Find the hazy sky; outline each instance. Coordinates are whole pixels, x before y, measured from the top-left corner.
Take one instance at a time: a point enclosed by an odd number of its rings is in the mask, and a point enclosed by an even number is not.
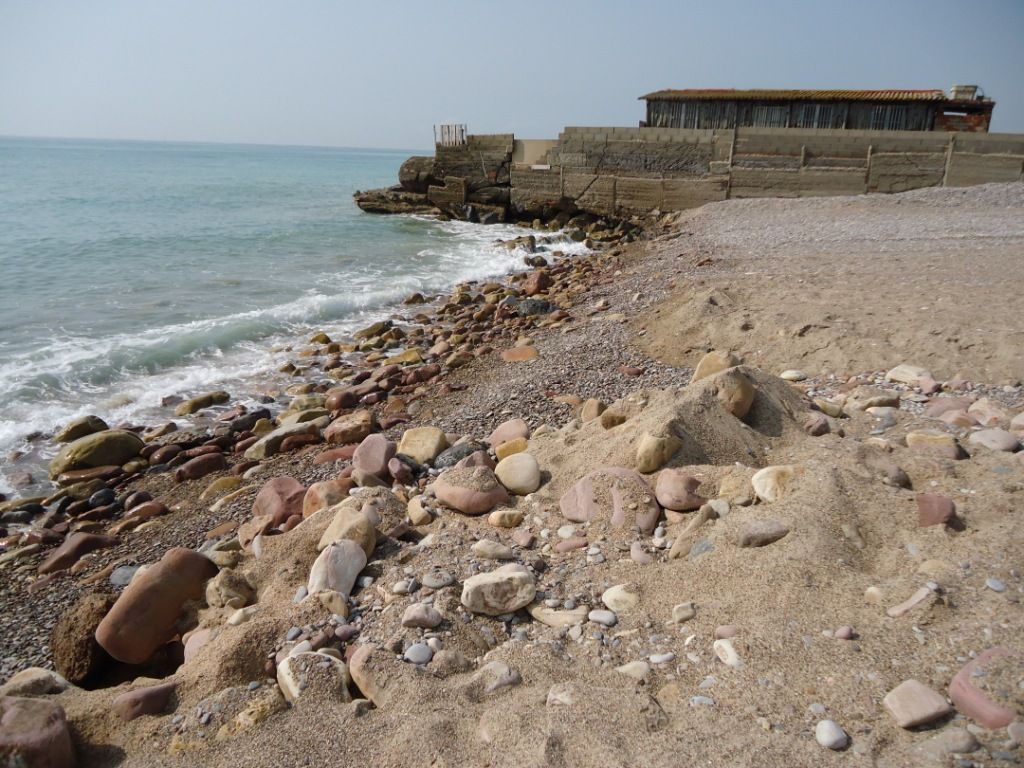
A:
[[[997,102],[992,130],[1024,133],[1024,0],[674,0],[494,2],[487,0],[268,1],[256,0],[82,0],[74,2],[0,0],[0,134],[417,148],[431,147],[433,123],[466,122],[473,133],[511,131],[524,138],[554,138],[564,125],[635,125],[644,114],[640,94],[666,87],[944,88],[954,83],[980,84]]]

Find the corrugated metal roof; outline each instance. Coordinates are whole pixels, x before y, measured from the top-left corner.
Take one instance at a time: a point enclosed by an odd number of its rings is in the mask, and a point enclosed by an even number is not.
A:
[[[910,90],[906,89],[874,90],[802,90],[780,89],[668,89],[650,93],[639,98],[643,100],[803,100],[826,101],[939,101],[947,98],[944,92],[939,89]]]

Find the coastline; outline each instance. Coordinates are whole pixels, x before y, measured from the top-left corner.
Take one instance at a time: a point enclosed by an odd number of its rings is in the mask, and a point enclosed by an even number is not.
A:
[[[353,622],[336,622],[314,599],[293,604],[292,595],[309,570],[308,555],[330,518],[310,516],[280,535],[265,535],[260,558],[245,550],[232,568],[260,586],[254,623],[225,625],[226,609],[199,608],[207,645],[175,672],[177,712],[116,724],[107,711],[114,697],[141,683],[56,694],[74,726],[77,746],[95,764],[114,764],[118,749],[128,764],[176,764],[199,757],[211,764],[287,764],[300,748],[314,763],[344,755],[378,764],[459,764],[484,758],[492,764],[677,763],[680,758],[706,759],[713,743],[715,765],[758,758],[815,766],[828,757],[809,734],[822,709],[852,736],[853,750],[897,763],[918,754],[920,735],[896,727],[877,701],[902,678],[917,676],[940,690],[974,652],[1015,642],[1024,626],[1018,609],[1021,526],[1008,512],[1021,492],[1022,454],[988,449],[969,441],[978,426],[926,417],[928,401],[959,397],[987,400],[993,428],[1010,428],[1024,404],[1012,326],[1002,342],[978,353],[939,338],[964,317],[919,317],[919,332],[859,350],[838,367],[843,345],[859,338],[863,328],[803,329],[804,320],[771,313],[805,284],[827,305],[830,281],[858,297],[855,309],[879,312],[881,322],[903,322],[874,285],[891,267],[872,272],[846,242],[819,244],[817,275],[784,265],[777,280],[749,276],[763,241],[729,241],[729,226],[750,226],[734,202],[646,221],[646,238],[513,275],[499,288],[477,283],[433,307],[409,305],[400,348],[436,349],[411,369],[439,364],[443,376],[394,385],[368,392],[383,436],[397,442],[412,427],[427,426],[481,441],[508,419],[526,419],[529,449],[548,477],[536,493],[510,500],[523,522],[509,530],[446,510],[430,496],[428,522],[386,518],[368,573],[374,580],[353,593]],[[315,442],[263,459],[236,488],[199,499],[212,482],[234,476],[229,468],[177,484],[169,471],[117,483],[118,493],[143,488],[170,509],[51,577],[36,578],[37,566],[53,550],[42,546],[4,564],[11,583],[2,596],[4,678],[25,666],[49,666],[46,635],[63,609],[89,590],[108,590],[112,567],[155,562],[170,547],[238,540],[224,524],[249,524],[258,491],[273,477],[290,476],[305,486],[343,476],[352,459],[317,463],[317,457],[339,446]],[[586,471],[632,459],[647,420],[671,412],[697,451],[667,462],[697,477],[700,497],[725,501],[725,512],[697,529],[708,548],[674,559],[671,547],[698,515],[668,515],[660,538],[594,523],[577,525],[581,548],[558,548],[561,497]],[[469,549],[474,539],[508,544],[561,612],[579,604],[598,609],[606,588],[627,583],[642,607],[620,610],[618,630],[585,621],[554,628],[521,613],[506,621],[465,613],[452,589],[433,590],[434,604],[450,621],[438,639],[473,664],[446,670],[396,660],[420,634],[397,621],[410,601],[391,587],[405,574],[447,567],[459,581],[495,566]],[[392,648],[377,661],[394,694],[376,698],[364,678],[355,682],[378,706],[369,712],[317,687],[290,709],[272,697],[274,670],[261,664],[294,641],[282,639],[293,625],[310,638],[355,625],[359,636],[336,644],[346,660],[369,643]],[[736,350],[759,397],[753,427],[712,417],[715,395],[689,379],[705,352]],[[952,189],[903,196],[815,201],[757,201],[767,219],[802,210],[804,232],[847,215],[855,228],[900,200],[940,206]],[[919,491],[954,497],[970,537],[944,525],[919,528],[909,521]],[[802,466],[792,498],[755,504],[749,480],[759,466]],[[509,293],[517,303],[530,290],[559,309],[525,317],[495,310],[487,295]],[[1018,258],[1024,237],[1009,231],[1002,246],[987,240],[977,259],[993,254],[993,270],[962,275],[964,281],[1004,271],[1005,259]],[[885,380],[886,369],[927,363],[945,390]],[[874,415],[853,407],[858,386],[896,391],[896,407]],[[901,601],[924,583],[937,584],[911,622],[885,615],[884,607]],[[515,670],[522,683],[469,694],[479,676],[495,661]],[[752,523],[786,525],[782,540],[751,548],[734,544]],[[444,332],[477,335],[462,365],[434,343]],[[902,240],[877,235],[899,257],[914,242],[957,244],[954,224],[946,232]],[[590,398],[630,418],[608,429],[579,411]],[[714,639],[730,639],[745,667],[722,664],[711,649]],[[937,452],[907,446],[907,433],[938,429]],[[438,478],[431,471],[396,489],[405,502]],[[231,730],[237,712],[262,701],[258,725]],[[210,437],[172,431],[156,442],[198,446]],[[1019,184],[964,192],[966,201],[1003,193],[1019,196]],[[906,306],[927,298],[932,285],[905,281]],[[937,256],[928,256],[938,280],[964,271]],[[649,667],[639,680],[615,670],[642,658]],[[989,751],[1002,749],[1004,735],[976,733]],[[504,361],[500,352],[535,349],[533,359]],[[791,385],[777,378],[784,368],[807,368]],[[693,602],[696,615],[678,622],[674,606]],[[336,722],[343,722],[346,739],[319,738]],[[1002,303],[1019,294],[1019,282],[1004,280]],[[864,600],[867,586],[885,593],[882,607]],[[372,370],[388,363],[368,349],[362,360]],[[857,641],[836,639],[837,627],[854,625]],[[1015,197],[991,221],[1020,214]],[[371,743],[382,732],[405,734],[388,745]],[[853,268],[837,282],[832,271],[847,259]],[[814,357],[821,344],[840,351],[835,358]],[[111,523],[95,519],[81,530],[106,531]],[[292,361],[301,366],[307,344],[297,342]],[[972,454],[962,462],[948,457],[952,446]],[[295,737],[286,746],[274,737],[282,727]],[[986,308],[965,306],[964,316],[984,317]],[[229,452],[226,465],[238,466],[242,455]],[[807,434],[810,418],[826,432]],[[30,543],[6,541],[9,553]]]

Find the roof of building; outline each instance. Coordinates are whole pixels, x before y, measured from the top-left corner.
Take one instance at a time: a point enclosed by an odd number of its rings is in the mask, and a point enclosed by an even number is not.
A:
[[[927,89],[917,90],[901,89],[879,90],[803,90],[781,89],[667,89],[650,93],[640,97],[641,100],[671,100],[675,101],[692,100],[801,100],[828,101],[939,101],[948,99],[946,95],[941,89]]]

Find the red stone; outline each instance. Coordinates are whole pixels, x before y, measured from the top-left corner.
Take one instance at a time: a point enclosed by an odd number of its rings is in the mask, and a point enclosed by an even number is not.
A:
[[[954,677],[949,686],[949,696],[959,712],[986,728],[992,730],[1008,726],[1016,717],[1015,710],[992,700],[987,693],[973,683],[975,670],[983,670],[999,661],[1008,661],[1016,664],[1017,672],[1008,676],[1009,684],[1014,684],[1020,677],[1019,672],[1022,658],[1020,652],[1002,647],[995,647],[982,652],[978,657],[965,665]]]
[[[254,501],[252,511],[253,517],[270,516],[272,528],[280,527],[290,516],[302,514],[303,499],[307,490],[303,484],[293,478],[286,476],[282,476],[271,479],[261,488]]]
[[[163,713],[177,685],[175,682],[170,682],[129,691],[116,697],[112,704],[113,711],[124,721],[130,721],[142,715],[153,715]]]
[[[285,453],[313,444],[320,442],[320,436],[313,434],[302,434],[298,435],[292,435],[287,437],[281,442],[279,452]]]
[[[172,548],[155,564],[136,575],[98,626],[95,635],[97,641],[113,658],[128,664],[141,664],[148,660],[156,650],[169,641],[177,632],[176,626],[185,602],[203,597],[206,581],[217,573],[217,566],[207,558],[189,549]]]
[[[936,494],[925,493],[917,495],[916,499],[918,507],[918,527],[926,527],[936,525],[943,525],[949,522],[955,515],[955,504],[950,498]]]
[[[43,575],[67,569],[80,559],[84,555],[97,549],[111,547],[117,543],[117,539],[113,537],[78,532],[70,535],[61,546],[54,550],[39,566],[38,573]]]
[[[210,453],[191,459],[176,469],[174,473],[174,478],[176,482],[199,479],[215,472],[227,469],[228,465],[224,455],[220,453]]]
[[[73,746],[64,710],[53,702],[36,698],[5,697],[0,697],[0,754],[7,766],[24,766],[28,768],[74,768],[76,763]]]

